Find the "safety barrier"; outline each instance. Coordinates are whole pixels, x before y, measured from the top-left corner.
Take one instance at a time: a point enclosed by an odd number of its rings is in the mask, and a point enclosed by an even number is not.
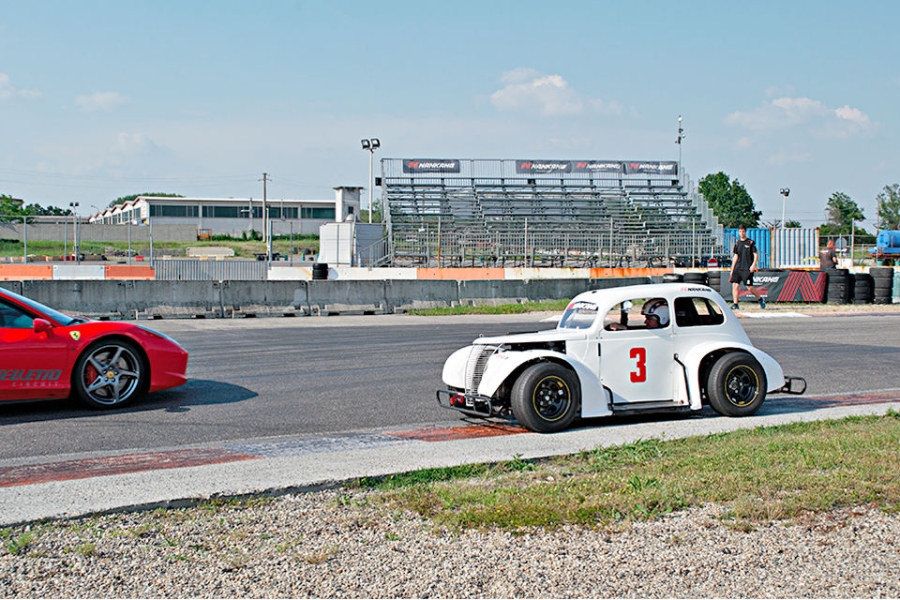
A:
[[[581,279],[514,281],[387,280],[377,281],[221,281],[171,281],[33,280],[0,282],[1,286],[68,313],[104,318],[123,319],[178,317],[212,318],[217,317],[344,314],[351,313],[374,314],[404,312],[412,309],[534,301],[570,298],[586,290],[652,282],[647,276],[599,280]]]

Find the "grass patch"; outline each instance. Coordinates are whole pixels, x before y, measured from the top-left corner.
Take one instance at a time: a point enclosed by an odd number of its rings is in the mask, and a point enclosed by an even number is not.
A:
[[[407,311],[408,314],[422,316],[435,316],[481,314],[518,314],[532,312],[550,311],[559,312],[565,310],[569,303],[569,299],[532,302],[527,302],[512,304],[471,306],[459,306],[424,309],[414,309]]]
[[[843,420],[793,424],[669,441],[649,440],[541,461],[523,461],[520,457],[494,466],[475,465],[453,469],[425,470],[372,481],[360,480],[355,485],[368,485],[379,491],[373,501],[397,509],[412,511],[450,529],[555,527],[570,524],[605,528],[624,521],[650,519],[689,507],[712,503],[727,506],[730,518],[739,527],[847,506],[871,504],[889,512],[900,511],[900,415],[893,412],[885,417],[856,417]]]

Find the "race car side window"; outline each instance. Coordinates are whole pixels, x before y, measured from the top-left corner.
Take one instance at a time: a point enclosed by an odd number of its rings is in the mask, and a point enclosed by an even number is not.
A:
[[[675,309],[675,318],[676,322],[679,327],[686,327],[720,325],[724,322],[724,315],[718,305],[707,298],[699,297],[682,297],[676,299],[674,303]]]
[[[33,318],[17,307],[0,301],[0,327],[9,328],[29,328],[33,327]]]

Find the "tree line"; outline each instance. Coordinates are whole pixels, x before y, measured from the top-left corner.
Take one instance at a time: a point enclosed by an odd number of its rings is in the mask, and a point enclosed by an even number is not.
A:
[[[743,224],[748,227],[760,227],[761,211],[757,211],[750,195],[736,177],[733,181],[722,171],[706,176],[699,181],[698,189],[708,202],[711,209],[724,227],[735,228]],[[821,236],[849,235],[852,231],[855,234],[870,235],[858,224],[866,218],[863,210],[850,196],[842,192],[834,192],[828,199],[825,206],[826,222],[819,226]],[[881,230],[900,230],[900,184],[885,185],[883,191],[876,195],[877,207],[876,229]],[[800,227],[800,223],[796,221],[786,221],[784,227]]]

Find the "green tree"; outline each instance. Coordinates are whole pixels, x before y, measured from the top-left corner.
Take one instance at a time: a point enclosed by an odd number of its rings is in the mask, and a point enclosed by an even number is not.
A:
[[[110,202],[108,206],[111,208],[124,203],[135,200],[137,197],[142,196],[168,197],[177,198],[183,198],[184,196],[179,194],[165,193],[154,193],[144,192],[146,193],[134,194],[118,198]]]
[[[762,214],[761,210],[756,212],[753,200],[742,184],[736,179],[732,182],[729,176],[721,171],[715,174],[708,175],[699,181],[699,190],[722,225],[729,228],[737,227],[743,224],[748,227],[757,227]]]
[[[846,193],[836,192],[831,195],[826,205],[827,222],[820,227],[820,234],[829,235],[847,235],[851,233],[851,224],[855,232],[867,233],[854,224],[865,219],[863,211]]]
[[[900,229],[900,185],[896,184],[884,186],[883,192],[879,193],[876,197],[878,209],[877,229],[882,230],[895,230]]]
[[[786,220],[784,226],[786,228],[801,228],[802,226],[800,222],[795,220]]]
[[[5,195],[0,195],[0,222],[8,222],[14,220],[18,217],[20,218],[24,214],[20,203],[9,196]]]
[[[43,216],[56,216],[71,215],[72,213],[71,209],[65,209],[54,206],[43,207],[37,204],[30,204],[25,207],[24,212],[26,215]]]
[[[21,201],[16,200],[7,195],[0,195],[0,222],[19,221],[22,217],[41,216],[53,216],[72,215],[71,209],[64,209],[54,206],[44,207],[37,204],[22,205]]]
[[[383,222],[383,209],[381,199],[380,197],[373,201],[373,206],[374,210],[372,213],[371,223],[379,223]],[[369,223],[369,209],[360,209],[359,221],[362,223]]]

